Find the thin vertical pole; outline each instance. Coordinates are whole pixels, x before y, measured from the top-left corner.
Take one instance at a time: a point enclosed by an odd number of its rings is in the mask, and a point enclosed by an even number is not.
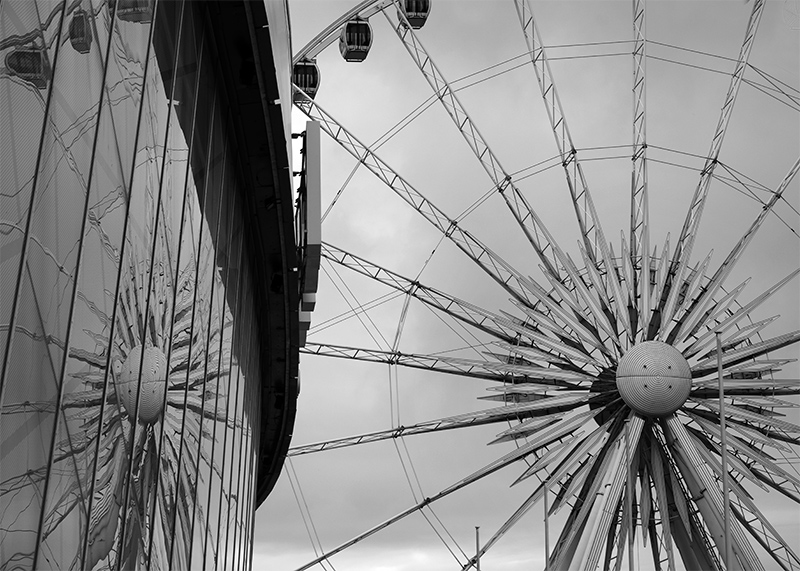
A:
[[[722,480],[723,486],[724,535],[724,564],[726,569],[730,569],[731,550],[730,529],[730,514],[729,491],[727,463],[726,426],[722,358],[721,332],[715,332],[717,348],[717,361],[719,392],[721,447]]]
[[[476,571],[480,571],[480,551],[479,530],[479,526],[475,526],[476,542]]]
[[[634,571],[634,526],[635,524],[633,516],[633,490],[631,470],[631,459],[629,439],[629,424],[630,418],[625,418],[625,442],[626,472],[626,489],[625,500],[626,502],[625,511],[628,521],[628,549],[629,571]]]
[[[545,571],[550,571],[549,560],[549,554],[550,550],[549,545],[549,503],[547,482],[545,480],[544,487],[544,515],[545,537]]]

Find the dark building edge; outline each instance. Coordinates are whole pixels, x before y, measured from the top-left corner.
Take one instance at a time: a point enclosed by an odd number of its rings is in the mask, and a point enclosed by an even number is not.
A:
[[[204,10],[207,29],[211,31],[219,65],[217,71],[226,91],[245,197],[245,231],[250,247],[253,286],[261,344],[261,397],[257,458],[256,508],[264,501],[277,481],[290,443],[296,414],[299,354],[299,301],[297,255],[294,239],[294,223],[292,177],[284,134],[282,106],[278,90],[278,75],[275,66],[264,0],[209,0],[198,4]]]

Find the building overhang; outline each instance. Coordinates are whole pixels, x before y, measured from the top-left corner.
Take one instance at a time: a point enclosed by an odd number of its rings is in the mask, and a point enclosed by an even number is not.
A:
[[[297,253],[294,238],[292,171],[285,133],[289,132],[283,105],[291,105],[291,101],[282,102],[279,86],[280,69],[276,69],[276,58],[273,52],[265,1],[222,0],[207,3],[207,28],[211,30],[231,111],[233,132],[243,179],[246,230],[251,256],[252,278],[261,345],[261,417],[258,423],[256,506],[263,502],[277,481],[288,449],[294,424],[298,391],[299,333],[299,294]]]

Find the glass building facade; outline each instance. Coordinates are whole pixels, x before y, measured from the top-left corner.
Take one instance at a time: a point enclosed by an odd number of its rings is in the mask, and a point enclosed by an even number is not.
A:
[[[275,41],[263,36],[268,15],[264,3],[133,0],[4,0],[0,5],[0,404],[0,569],[247,569],[250,563],[255,509],[273,486],[291,432],[296,392],[296,285],[292,282],[293,238],[285,120],[263,105],[281,81],[271,56]],[[249,148],[253,138],[269,142]]]

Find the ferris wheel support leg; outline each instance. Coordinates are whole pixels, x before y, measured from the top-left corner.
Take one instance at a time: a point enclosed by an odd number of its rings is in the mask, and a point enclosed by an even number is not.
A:
[[[590,570],[597,566],[609,530],[616,514],[613,508],[618,504],[623,494],[626,480],[625,473],[632,464],[626,461],[627,449],[625,435],[622,431],[616,439],[615,447],[608,457],[610,469],[604,471],[603,479],[599,484],[596,495],[590,499],[589,512],[582,527],[586,530],[591,530],[591,533],[578,533],[574,535],[570,546],[558,562],[563,568]],[[644,423],[642,417],[631,413],[629,436],[629,447],[635,450],[639,443]]]
[[[724,554],[724,515],[723,498],[718,483],[696,450],[682,421],[673,415],[662,423],[670,450],[679,466],[695,504],[703,515],[703,521],[709,529],[719,552]],[[735,519],[731,524],[731,558],[729,570],[765,569],[744,534],[744,530]]]

